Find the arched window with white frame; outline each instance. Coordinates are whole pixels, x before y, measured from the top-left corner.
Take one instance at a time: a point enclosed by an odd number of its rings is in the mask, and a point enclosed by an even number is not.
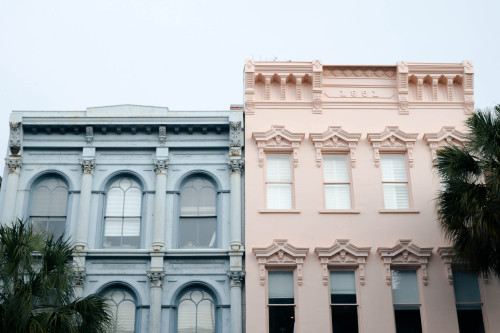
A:
[[[113,288],[107,290],[103,295],[111,311],[112,319],[111,326],[108,328],[107,333],[135,333],[136,302],[135,299],[130,292],[123,288]]]
[[[213,296],[203,288],[197,287],[193,287],[183,291],[177,301],[177,326],[176,333],[216,333],[216,321],[217,319],[215,301]]]

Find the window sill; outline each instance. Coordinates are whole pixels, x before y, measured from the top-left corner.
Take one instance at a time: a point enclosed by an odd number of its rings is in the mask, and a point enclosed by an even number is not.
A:
[[[327,209],[323,210],[318,210],[318,213],[321,214],[360,214],[360,212],[359,210],[351,209]]]
[[[300,214],[301,212],[300,210],[292,209],[265,209],[257,211],[261,214]]]
[[[419,214],[420,212],[420,210],[416,209],[383,209],[379,210],[380,215],[381,214]]]

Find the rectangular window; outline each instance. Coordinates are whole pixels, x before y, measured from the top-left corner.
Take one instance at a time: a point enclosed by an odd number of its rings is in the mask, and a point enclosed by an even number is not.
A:
[[[266,189],[267,209],[292,209],[292,175],[290,155],[281,154],[279,155],[266,155]]]
[[[293,271],[268,271],[268,294],[269,298],[268,302],[269,316],[269,333],[294,333],[294,328],[295,316],[294,312],[295,308],[294,291],[294,280]]]
[[[358,333],[358,324],[357,303],[355,279],[355,271],[330,271],[330,294],[332,327],[333,333]]]
[[[380,156],[382,171],[382,175],[384,202],[385,209],[408,209],[410,208],[408,192],[408,184],[406,168],[405,155],[401,154],[392,154],[394,155],[385,154]]]
[[[395,314],[396,330],[397,333],[422,333],[422,330],[420,314],[420,307],[418,287],[417,275],[415,270],[391,270],[392,278],[393,300]]]
[[[484,328],[482,310],[482,304],[477,275],[467,271],[461,270],[453,270],[454,289],[459,327],[460,332],[472,332],[483,333],[485,332]]]
[[[325,202],[325,209],[351,209],[350,181],[347,157],[347,155],[324,155],[323,158],[324,180]]]

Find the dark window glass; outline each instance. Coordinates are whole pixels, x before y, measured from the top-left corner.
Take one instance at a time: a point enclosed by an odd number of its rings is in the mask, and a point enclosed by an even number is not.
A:
[[[331,307],[332,325],[333,333],[358,333],[358,328],[357,301],[356,296],[355,272],[353,271],[330,271],[330,289]]]
[[[417,275],[415,270],[392,270],[392,278],[393,300],[395,312],[396,330],[397,333],[421,333],[422,331],[420,312],[419,296],[418,291],[418,282]]]
[[[268,274],[269,282],[268,287],[269,303],[269,333],[294,333],[294,328],[295,316],[294,312],[295,308],[294,293],[294,284],[293,271],[270,271]]]
[[[464,270],[453,270],[454,286],[458,320],[460,333],[483,333],[485,332],[484,328],[482,310],[482,303],[477,275]]]
[[[332,317],[332,325],[334,333],[358,333],[358,321],[357,306],[336,305],[331,307]]]
[[[422,329],[420,315],[420,311],[417,309],[413,310],[407,309],[401,310],[395,309],[396,331],[398,333],[422,333]]]

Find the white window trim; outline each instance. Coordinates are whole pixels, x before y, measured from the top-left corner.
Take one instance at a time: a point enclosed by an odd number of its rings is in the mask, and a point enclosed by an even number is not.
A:
[[[266,210],[269,211],[274,211],[274,212],[294,210],[295,208],[295,200],[294,179],[294,175],[293,168],[291,164],[292,156],[288,153],[284,152],[280,152],[274,153],[269,151],[266,155],[266,164],[264,168],[264,183],[265,193],[264,197]],[[281,155],[290,157],[290,181],[269,181],[267,178],[267,160],[269,155]],[[289,184],[291,188],[290,194],[291,206],[290,208],[280,209],[268,208],[267,202],[268,196],[267,185],[270,184]]]
[[[323,202],[324,212],[331,212],[340,211],[344,212],[349,213],[354,210],[355,205],[354,204],[354,200],[352,178],[352,173],[351,169],[352,165],[352,161],[350,164],[350,159],[349,154],[335,153],[333,154],[323,154],[322,157],[327,156],[346,156],[347,172],[348,177],[347,182],[329,182],[325,181],[325,176],[324,163],[322,163],[322,177],[323,185]],[[350,208],[346,209],[330,209],[326,208],[327,204],[326,199],[326,185],[349,185],[349,190]]]

